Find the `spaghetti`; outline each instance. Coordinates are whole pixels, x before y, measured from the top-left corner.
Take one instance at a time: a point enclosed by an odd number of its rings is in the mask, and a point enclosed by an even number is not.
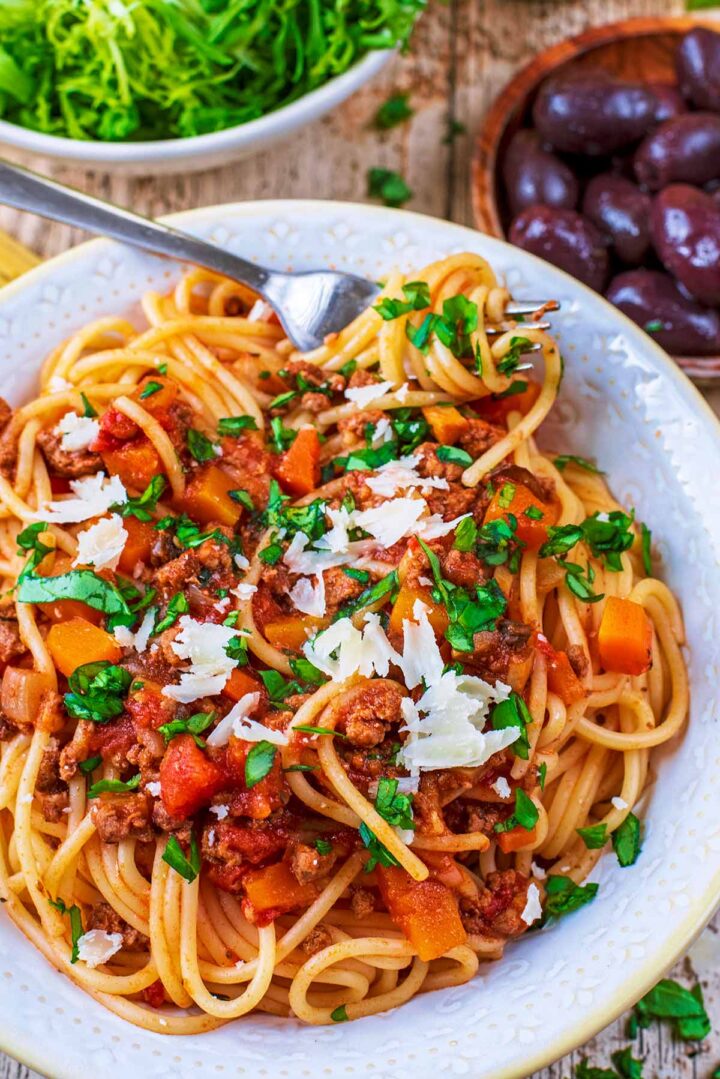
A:
[[[5,596],[1,618],[0,894],[7,914],[53,965],[116,1014],[157,1033],[187,1034],[208,1030],[255,1009],[316,1024],[358,1018],[398,1006],[419,992],[462,984],[520,933],[582,906],[598,889],[585,880],[610,843],[623,866],[636,860],[642,839],[633,808],[648,784],[649,750],[679,733],[689,710],[681,615],[672,594],[652,573],[649,533],[614,501],[597,467],[581,458],[540,453],[533,436],[556,398],[563,368],[557,346],[539,324],[506,319],[507,293],[481,257],[461,253],[428,266],[414,278],[391,274],[376,305],[310,355],[295,354],[271,311],[243,287],[198,269],[184,276],[171,295],[144,297],[145,330],[111,317],[85,327],[47,357],[38,398],[0,417],[0,564]],[[523,370],[534,355],[542,360],[543,381],[529,381]]]

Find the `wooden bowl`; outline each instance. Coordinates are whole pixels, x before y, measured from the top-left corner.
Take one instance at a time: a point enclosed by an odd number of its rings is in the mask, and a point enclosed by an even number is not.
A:
[[[571,65],[575,69],[585,67],[602,68],[616,76],[639,82],[676,82],[674,60],[677,43],[687,31],[700,24],[720,31],[720,19],[678,16],[634,18],[591,28],[578,35],[564,40],[540,53],[509,82],[493,103],[477,140],[472,165],[472,193],[475,222],[479,230],[506,239],[511,217],[504,195],[502,177],[504,157],[511,138],[520,128],[532,126],[532,109],[539,86],[550,74],[556,74]],[[676,360],[685,372],[698,383],[717,385],[720,380],[720,356],[692,357],[675,356]]]

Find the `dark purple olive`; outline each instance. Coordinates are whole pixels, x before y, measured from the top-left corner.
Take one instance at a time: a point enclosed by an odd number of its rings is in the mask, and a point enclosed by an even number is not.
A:
[[[649,223],[651,197],[643,192],[631,181],[619,175],[605,173],[593,178],[587,186],[582,207],[583,213],[603,232],[609,237],[618,256],[625,264],[636,265],[641,262],[650,244]]]
[[[685,287],[697,299],[707,304],[720,305],[720,206],[712,196],[686,184],[674,184],[666,188],[656,196],[651,212],[651,230],[653,242],[658,255],[664,265]]]
[[[510,242],[544,259],[567,272],[597,291],[601,291],[607,277],[608,267],[608,254],[604,237],[588,219],[578,212],[539,206],[526,208],[512,223],[510,233]]]
[[[652,128],[657,104],[652,91],[643,85],[616,80],[607,72],[600,70],[585,70],[557,76],[548,80],[541,86],[533,110],[534,123],[542,138],[560,151],[594,156],[607,155],[640,139]]]
[[[576,209],[579,192],[577,180],[570,169],[558,158],[543,147],[536,131],[520,130],[513,137],[508,147],[503,166],[503,176],[510,209],[513,216],[530,205],[540,204],[559,208]]]
[[[646,85],[652,92],[656,101],[656,106],[653,120],[657,125],[688,111],[687,105],[678,88],[672,84],[651,82]]]
[[[677,49],[676,64],[681,93],[698,108],[720,111],[720,34],[705,27],[697,27],[685,35]]]
[[[709,112],[698,112],[684,114],[667,121],[646,137],[636,151],[634,165],[638,181],[654,191],[676,181],[702,185],[720,176],[720,116]]]
[[[683,294],[669,275],[654,270],[638,269],[621,273],[612,280],[606,293],[608,299],[652,336],[654,340],[669,352],[679,355],[715,355],[720,353],[720,312],[700,305]]]

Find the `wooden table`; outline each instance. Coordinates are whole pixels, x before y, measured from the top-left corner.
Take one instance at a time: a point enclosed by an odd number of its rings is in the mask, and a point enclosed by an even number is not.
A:
[[[553,42],[593,25],[627,16],[680,13],[683,5],[677,0],[450,0],[444,5],[432,0],[432,9],[418,25],[410,55],[395,60],[382,75],[333,114],[258,157],[209,172],[161,178],[122,178],[62,169],[58,178],[151,216],[197,206],[252,198],[305,197],[365,201],[367,168],[378,165],[401,171],[415,194],[408,208],[472,225],[469,171],[473,137],[494,94],[530,56]],[[634,1056],[646,1056],[645,1079],[708,1079],[720,1061],[720,915],[672,975],[691,985],[700,976],[716,1030],[702,1045],[675,1042],[666,1028],[652,1027],[634,1043]],[[52,256],[84,238],[81,232],[0,208],[0,226],[43,256]],[[610,1067],[610,1052],[627,1045],[624,1021],[618,1021],[580,1050],[540,1073],[534,1079],[566,1079],[585,1055],[593,1065]],[[370,124],[377,107],[393,92],[408,91],[416,113],[411,122],[381,135]],[[0,1079],[24,1079],[34,1073],[0,1054]],[[458,122],[467,132],[448,141],[447,131]],[[712,404],[720,411],[717,391]]]

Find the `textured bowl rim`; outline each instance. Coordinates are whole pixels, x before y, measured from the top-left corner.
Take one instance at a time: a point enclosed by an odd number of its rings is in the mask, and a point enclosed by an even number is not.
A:
[[[189,137],[158,140],[114,142],[75,139],[36,131],[5,120],[0,120],[0,145],[5,144],[19,150],[41,156],[71,159],[89,166],[142,164],[179,162],[189,157],[203,154],[212,155],[249,149],[255,142],[259,146],[310,122],[340,103],[381,70],[394,53],[394,49],[372,50],[345,71],[305,94],[297,100],[274,110],[261,117],[214,132]]]
[[[720,859],[714,877],[675,927],[673,935],[662,949],[651,953],[646,961],[623,986],[623,991],[611,1002],[588,1009],[586,1014],[570,1023],[559,1039],[496,1072],[492,1079],[524,1079],[585,1043],[625,1012],[665,974],[687,950],[704,929],[720,904]],[[370,219],[369,224],[395,217],[399,222],[411,221],[420,226],[427,220],[435,221],[460,241],[468,234],[483,236],[491,248],[496,245],[513,250],[519,259],[531,262],[541,268],[547,264],[536,256],[512,247],[507,241],[480,233],[476,229],[416,212],[335,200],[289,199],[271,199],[211,205],[164,216],[161,220],[177,227],[190,227],[203,219],[222,220],[272,214],[310,216],[319,219],[332,213],[360,214]],[[626,316],[598,294],[556,267],[552,267],[569,285],[605,308],[607,316],[638,348],[652,356],[658,375],[669,378],[678,394],[690,410],[695,413],[715,442],[720,460],[720,421],[702,395],[662,349]],[[73,1074],[63,1069],[50,1047],[41,1049],[27,1037],[19,1037],[14,1030],[0,1026],[0,1048],[27,1066],[54,1079],[76,1079]],[[6,301],[26,287],[51,278],[58,266],[82,261],[88,249],[106,249],[109,253],[124,246],[112,240],[94,239],[75,246],[30,270],[0,290],[0,299]]]

